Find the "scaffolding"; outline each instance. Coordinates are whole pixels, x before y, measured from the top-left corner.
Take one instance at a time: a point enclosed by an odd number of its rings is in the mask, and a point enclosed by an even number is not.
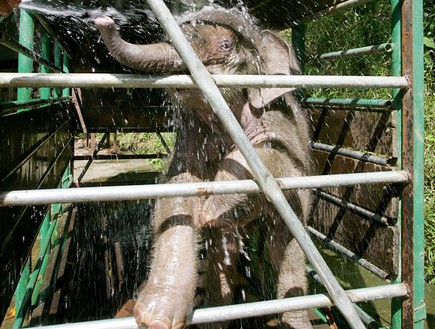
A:
[[[207,195],[233,193],[264,193],[284,220],[314,269],[308,269],[326,288],[328,295],[320,294],[300,297],[195,310],[187,324],[195,324],[236,319],[303,309],[336,306],[351,328],[363,328],[373,321],[354,303],[379,299],[392,299],[391,328],[423,328],[425,313],[423,285],[423,108],[422,17],[422,1],[392,0],[392,39],[389,43],[328,53],[318,56],[321,60],[344,56],[359,56],[374,52],[391,52],[393,60],[393,75],[388,77],[360,76],[241,76],[223,75],[211,76],[198,58],[162,0],[146,0],[190,71],[191,75],[169,76],[147,76],[126,74],[68,73],[68,57],[64,55],[61,69],[61,46],[55,46],[55,65],[51,66],[48,49],[40,56],[33,53],[33,38],[26,38],[26,42],[18,43],[7,37],[0,36],[1,43],[24,56],[18,73],[0,73],[0,88],[18,88],[17,102],[2,102],[0,116],[5,117],[18,114],[22,108],[29,109],[46,104],[71,103],[70,88],[199,88],[202,92],[252,169],[254,180],[179,184],[162,184],[116,187],[90,187],[72,188],[71,169],[68,165],[60,177],[58,188],[40,188],[24,190],[4,190],[0,192],[0,206],[7,207],[48,205],[40,230],[40,255],[32,273],[29,259],[24,267],[14,295],[18,313],[13,327],[22,327],[26,317],[52,290],[40,291],[40,281],[53,248],[66,242],[67,237],[55,238],[61,224],[67,235],[73,217],[71,204],[86,202],[152,199],[161,197]],[[388,171],[333,174],[304,177],[274,178],[258,157],[219,91],[219,87],[237,88],[244,87],[331,88],[393,88],[392,100],[328,99],[306,98],[301,101],[305,107],[328,108],[360,111],[397,112],[397,161],[389,156],[380,156],[370,151],[353,150],[313,140],[311,145],[313,149],[380,166],[391,166]],[[390,273],[358,255],[312,227],[304,228],[286,200],[282,189],[313,189],[318,200],[324,200],[357,215],[385,226],[395,226],[400,230],[399,245],[400,262],[392,282]],[[334,249],[385,280],[385,285],[344,291],[337,281],[311,239],[309,235],[327,243]],[[397,221],[321,190],[328,187],[358,186],[384,184],[388,190],[400,191],[400,213]],[[95,328],[138,328],[133,318],[123,318],[56,325],[46,327]],[[2,177],[2,182],[7,180],[41,147],[68,124],[64,123],[43,139],[27,155]],[[20,35],[33,35],[33,19],[22,9],[20,13],[21,25]],[[363,4],[368,1],[346,1],[336,6],[336,10]],[[31,88],[39,88],[40,97],[36,101],[31,99]],[[34,60],[42,66],[41,73],[32,73]],[[70,139],[63,144],[65,148],[73,143]],[[54,257],[61,255],[62,247]]]

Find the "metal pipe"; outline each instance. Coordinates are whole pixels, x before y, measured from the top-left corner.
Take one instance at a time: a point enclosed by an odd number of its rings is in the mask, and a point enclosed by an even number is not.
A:
[[[323,17],[327,15],[333,14],[346,10],[350,9],[354,7],[363,5],[373,0],[348,0],[338,3],[337,5],[333,5],[329,6],[328,7],[317,12],[315,12],[311,14],[294,21],[294,25],[300,25],[313,20]]]
[[[19,24],[20,28],[19,38],[19,42],[23,47],[28,49],[32,51],[34,44],[34,23],[32,18],[30,14],[24,10],[20,10],[20,20]],[[33,59],[22,53],[18,53],[18,70],[19,74],[33,72]],[[32,90],[29,88],[18,88],[17,93],[17,101],[23,101],[28,100],[32,98]]]
[[[6,191],[0,192],[0,206],[36,205],[41,204],[93,202],[150,199],[169,197],[180,197],[214,195],[234,193],[257,193],[262,191],[254,180],[240,180],[238,181],[222,181],[191,183],[163,184],[87,187],[64,189],[49,189]],[[358,173],[334,175],[311,176],[280,178],[276,179],[280,187],[284,189],[333,187],[360,184],[399,183],[406,183],[408,179],[408,173],[404,171],[390,171],[388,172]]]
[[[323,143],[317,142],[311,142],[311,146],[313,149],[330,152],[331,153],[340,155],[352,158],[357,160],[386,166],[390,164],[390,159],[364,152],[347,149],[336,145],[331,145]]]
[[[363,99],[345,99],[325,98],[321,98],[309,97],[301,99],[301,104],[306,106],[327,108],[342,109],[346,110],[350,108],[352,109],[371,110],[377,111],[380,110],[392,110],[392,100]]]
[[[326,53],[313,57],[313,59],[319,59],[321,60],[337,58],[351,56],[364,55],[376,53],[380,52],[384,52],[388,53],[392,51],[392,43],[383,43],[383,44],[367,46],[358,48],[344,50]]]
[[[364,323],[370,328],[374,325],[378,325],[377,327],[379,327],[378,323],[376,320],[363,310],[356,304],[353,304]],[[307,265],[306,266],[306,271],[308,275],[309,275],[320,284],[322,285],[322,283],[319,277],[312,268]]]
[[[188,321],[187,325],[194,325],[204,323],[225,321],[243,318],[253,317],[311,308],[319,308],[330,307],[334,304],[326,294],[317,294],[315,295],[305,296],[241,304],[199,309],[195,310]],[[407,290],[405,285],[401,284],[392,284],[367,288],[353,289],[345,292],[349,299],[354,303],[372,300],[399,297],[403,297],[407,295]],[[56,329],[140,329],[133,317],[111,319],[54,325],[33,328]]]
[[[60,72],[60,70],[55,68],[49,61],[45,59],[34,51],[29,49],[0,31],[0,44],[18,53],[26,56],[36,62],[57,72]]]
[[[0,103],[0,117],[4,117],[12,115],[17,114],[16,110],[27,108],[35,109],[40,107],[54,105],[52,104],[63,102],[67,102],[71,101],[71,97],[62,97],[58,98],[40,99],[35,99],[24,101],[17,101]]]
[[[327,237],[327,236],[308,225],[307,229],[311,234],[337,252],[354,261],[362,267],[384,280],[390,279],[390,275],[386,272],[365,259],[360,257],[350,250],[341,245],[335,241]]]
[[[339,207],[343,207],[352,213],[359,215],[359,216],[372,221],[377,222],[383,225],[394,225],[395,221],[386,217],[371,211],[361,207],[355,204],[350,202],[346,202],[341,199],[323,191],[315,191],[316,194],[321,198],[334,204]]]
[[[83,88],[87,87],[94,88],[199,88],[190,75],[156,76],[133,74],[84,73],[52,73],[48,74],[34,73],[2,73],[0,76],[0,87],[79,87]],[[244,75],[213,75],[212,78],[218,87],[250,88],[273,87],[282,88],[286,87],[303,88],[408,88],[408,83],[405,77],[354,76],[326,76],[306,75],[284,76]]]
[[[87,160],[91,159],[96,160],[111,160],[115,159],[119,160],[128,159],[160,159],[166,157],[168,157],[168,154],[164,154],[160,153],[156,154],[118,154],[114,153],[116,154],[98,154],[94,156],[95,155],[75,155],[73,158],[74,161],[79,160]]]

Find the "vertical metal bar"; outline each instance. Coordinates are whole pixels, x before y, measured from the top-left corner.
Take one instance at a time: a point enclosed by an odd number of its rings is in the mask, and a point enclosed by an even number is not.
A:
[[[30,14],[24,10],[20,10],[20,21],[19,40],[20,44],[30,50],[32,50],[34,42],[34,23],[32,18]],[[18,73],[29,73],[33,72],[33,59],[32,59],[25,55],[20,53],[18,56]],[[31,99],[31,88],[18,88],[17,101],[23,101]]]
[[[59,44],[56,42],[54,45],[54,63],[55,67],[62,71],[62,50]],[[54,92],[54,97],[61,97],[62,91],[62,89],[60,88],[54,88],[53,94]]]
[[[392,50],[392,76],[402,76],[401,61],[401,53],[402,43],[401,36],[402,32],[401,27],[402,16],[401,11],[401,0],[391,0],[391,33],[393,49]],[[393,108],[398,112],[397,132],[396,145],[398,154],[402,154],[402,124],[401,126],[402,118],[402,108],[401,97],[402,91],[396,87],[392,92]],[[402,318],[402,302],[403,298],[393,298],[391,305],[391,317],[392,329],[397,329],[401,328]],[[401,264],[399,264],[399,275],[392,283],[398,283],[402,281],[401,272]],[[402,161],[401,156],[398,156],[398,165],[402,167]],[[402,217],[400,214],[398,226],[401,227]],[[401,239],[399,239],[399,250],[401,250]],[[401,263],[401,256],[398,261]]]
[[[43,33],[42,36],[42,57],[49,62],[51,61],[52,55],[52,50],[51,46],[52,44],[52,40],[48,33]],[[43,87],[45,88],[40,88],[40,98],[43,99],[48,99],[50,96],[51,92],[51,88],[49,87]],[[42,65],[41,68],[41,73],[48,73],[51,71],[49,67]]]
[[[423,13],[421,0],[404,0],[402,4],[402,74],[409,79],[410,86],[404,93],[402,103],[403,107],[402,124],[402,167],[411,173],[411,182],[404,190],[402,198],[402,279],[410,291],[408,299],[403,302],[402,327],[409,328],[423,328],[423,322],[425,311],[424,301],[423,244],[423,227],[424,223],[423,216],[423,164],[424,160],[423,151],[423,64],[422,60],[423,48],[422,21]]]
[[[298,25],[292,29],[292,43],[295,50],[297,59],[300,64],[301,70],[303,73],[304,71],[304,64],[306,60],[305,37],[306,27],[305,25]]]
[[[289,228],[292,234],[323,281],[332,299],[347,321],[352,328],[366,328],[358,315],[349,298],[339,284],[316,248],[305,229],[290,206],[273,176],[264,165],[247,139],[242,129],[226,103],[212,78],[186,39],[163,0],[147,0],[147,1],[163,28],[169,36],[174,46],[179,53],[204,95],[245,158],[259,184],[270,201],[275,207]]]
[[[70,66],[71,68],[70,57],[64,52],[63,52],[62,71],[62,72],[66,73],[70,73]],[[70,97],[71,95],[71,89],[69,88],[63,88],[62,92],[62,96],[65,97]]]

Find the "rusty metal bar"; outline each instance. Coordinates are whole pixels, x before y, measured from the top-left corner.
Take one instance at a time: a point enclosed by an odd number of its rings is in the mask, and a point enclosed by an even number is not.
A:
[[[348,249],[343,246],[312,227],[308,226],[307,229],[311,234],[324,243],[330,248],[338,252],[343,255],[349,259],[353,260],[353,261],[380,278],[384,280],[390,279],[390,275],[386,272],[378,267],[374,265],[365,259],[357,255],[352,251]]]
[[[156,76],[133,74],[84,73],[45,73],[2,73],[0,77],[0,87],[68,87],[115,88],[199,88],[190,75]],[[408,88],[408,83],[405,77],[358,76],[327,76],[305,75],[286,76],[248,75],[211,75],[217,86],[222,87],[247,88],[251,87],[304,88]]]
[[[424,156],[423,131],[423,95],[424,91],[423,76],[423,0],[403,0],[401,4],[402,15],[401,19],[402,51],[402,76],[406,76],[409,80],[410,85],[408,89],[403,92],[402,105],[402,167],[411,173],[410,184],[403,190],[401,207],[402,233],[402,280],[410,289],[409,297],[402,302],[402,328],[423,328],[423,319],[425,318],[423,257],[424,253],[423,242],[423,228],[424,224],[423,207]]]
[[[326,151],[331,153],[340,155],[352,158],[357,160],[387,166],[385,165],[389,165],[389,158],[384,157],[366,152],[357,151],[349,149],[344,148],[336,145],[331,145],[323,143],[317,142],[312,142],[311,145],[312,148],[318,150]]]
[[[151,199],[166,197],[179,197],[213,195],[236,193],[257,193],[261,191],[257,183],[253,180],[241,180],[237,181],[222,181],[191,183],[136,185],[131,185],[107,187],[83,187],[75,189],[53,189],[23,190],[4,192],[0,192],[0,206],[10,206],[46,204],[55,203],[70,203]],[[359,184],[400,183],[406,183],[408,179],[408,173],[404,171],[391,171],[387,172],[357,173],[348,174],[326,175],[280,178],[275,178],[282,189],[313,188],[344,186]]]
[[[394,225],[396,221],[388,218],[372,211],[366,209],[351,202],[345,201],[335,196],[330,194],[323,191],[318,190],[314,193],[322,199],[327,201],[339,207],[343,207],[348,211],[357,215],[363,218],[386,226],[390,225]]]

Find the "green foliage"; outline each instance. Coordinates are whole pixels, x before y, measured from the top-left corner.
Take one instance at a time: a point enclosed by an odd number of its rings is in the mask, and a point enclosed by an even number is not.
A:
[[[390,41],[390,1],[375,1],[364,6],[335,15],[326,16],[312,24],[307,24],[306,35],[307,64],[304,68],[306,74],[313,75],[331,75],[380,76],[391,75],[391,56],[386,53],[375,53],[365,56],[356,56],[337,58],[330,60],[319,60],[317,55],[326,53],[386,43]],[[389,90],[383,90],[365,89],[361,90],[353,89],[324,89],[312,91],[312,97],[333,97],[370,98],[390,98]]]
[[[127,150],[132,152],[136,154],[167,154],[166,150],[157,134],[153,133],[126,133],[124,134],[118,134],[118,145],[121,150]],[[169,161],[167,157],[163,157],[159,158],[146,160],[145,161],[152,166],[154,170],[158,171],[162,171],[166,169]],[[161,133],[162,136],[171,151],[172,151],[175,143],[175,133]]]
[[[425,233],[425,275],[426,281],[432,284],[435,284],[435,159],[433,155],[435,152],[435,100],[433,72],[426,72],[426,77],[425,106],[425,157],[424,172],[425,182],[424,187]],[[432,74],[432,80],[429,79]]]

